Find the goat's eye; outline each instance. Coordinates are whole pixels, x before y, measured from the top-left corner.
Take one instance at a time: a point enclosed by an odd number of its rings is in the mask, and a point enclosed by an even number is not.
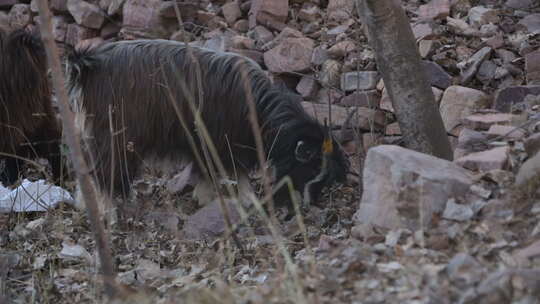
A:
[[[295,156],[297,160],[303,163],[307,163],[313,159],[316,153],[316,149],[312,149],[314,147],[305,142],[301,140],[300,139],[297,143],[295,150]]]

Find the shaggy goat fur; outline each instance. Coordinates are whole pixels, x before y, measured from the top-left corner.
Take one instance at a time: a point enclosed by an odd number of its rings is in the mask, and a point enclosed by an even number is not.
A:
[[[185,120],[201,154],[194,117],[188,102],[196,105],[222,160],[229,169],[233,164],[238,168],[252,169],[257,163],[254,138],[248,116],[250,97],[255,104],[266,152],[274,167],[277,179],[290,175],[296,188],[303,192],[305,184],[317,176],[319,187],[310,191],[316,196],[323,186],[345,178],[347,163],[341,151],[333,141],[334,148],[328,164],[329,171],[321,176],[322,145],[325,138],[325,128],[305,112],[300,103],[301,97],[274,86],[256,63],[244,57],[229,53],[222,53],[195,47],[188,48],[182,43],[163,40],[137,40],[110,43],[97,48],[75,51],[68,57],[68,74],[72,106],[84,116],[86,139],[101,189],[109,189],[111,172],[114,164],[114,187],[118,190],[126,191],[143,158],[149,155],[165,156],[182,152],[191,153],[187,135],[179,119],[178,114]],[[200,69],[201,87],[197,80],[196,68]],[[111,139],[111,124],[115,134]],[[203,100],[198,100],[201,91]]]
[[[60,168],[60,154],[59,147],[61,136],[61,132],[52,109],[51,96],[47,75],[47,65],[45,51],[40,39],[34,34],[23,30],[18,30],[7,34],[0,31],[0,153],[0,158],[4,164],[4,168],[0,172],[0,181],[7,185],[14,183],[17,179],[23,163],[22,158],[33,159],[37,157],[47,158],[52,167],[54,176],[59,176]],[[5,154],[15,155],[19,157],[10,157]]]

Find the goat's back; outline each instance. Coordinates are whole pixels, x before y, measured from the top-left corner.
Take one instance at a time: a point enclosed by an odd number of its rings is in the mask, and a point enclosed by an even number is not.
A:
[[[123,172],[123,188],[135,174],[138,160],[150,154],[165,155],[182,151],[191,152],[187,136],[191,136],[199,143],[192,109],[198,109],[222,160],[228,164],[233,154],[236,162],[247,167],[251,166],[255,160],[253,137],[248,118],[248,98],[254,98],[272,85],[257,64],[246,58],[228,53],[219,53],[195,47],[186,48],[184,44],[163,40],[139,40],[110,43],[90,50],[76,51],[69,56],[69,74],[70,94],[74,107],[84,113],[89,136],[88,141],[95,156],[95,166],[111,168],[111,125],[114,133],[115,158],[127,172]],[[186,133],[181,121],[184,121],[190,132]],[[107,174],[103,172],[101,177],[106,179]]]

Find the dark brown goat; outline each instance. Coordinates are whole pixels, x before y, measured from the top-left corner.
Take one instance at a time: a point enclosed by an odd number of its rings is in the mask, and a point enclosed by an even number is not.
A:
[[[187,134],[182,126],[178,114],[186,121],[191,135],[195,139],[198,152],[202,155],[192,111],[189,106],[190,101],[198,107],[209,134],[226,166],[249,170],[257,164],[254,136],[248,119],[250,96],[255,104],[266,152],[275,170],[277,180],[290,175],[296,189],[314,199],[318,196],[323,186],[345,179],[348,164],[342,152],[334,141],[329,141],[324,127],[305,112],[300,103],[301,97],[274,86],[256,63],[244,57],[228,53],[220,53],[192,46],[190,55],[184,44],[165,40],[138,40],[108,43],[97,48],[75,51],[68,57],[70,95],[75,109],[85,114],[87,140],[101,189],[109,190],[111,171],[114,165],[114,188],[126,192],[142,158],[151,155],[162,157],[191,151]],[[111,147],[111,121],[114,132],[114,153]],[[197,80],[197,69],[200,69],[201,87]],[[327,144],[323,154],[325,138]]]
[[[53,111],[51,101],[51,93],[47,76],[47,64],[45,51],[42,42],[36,34],[21,30],[17,30],[7,34],[0,31],[0,154],[0,158],[4,165],[0,173],[0,181],[6,185],[14,183],[18,178],[24,159],[33,159],[40,157],[48,159],[53,171],[53,175],[57,177],[60,171],[60,146],[61,132]]]

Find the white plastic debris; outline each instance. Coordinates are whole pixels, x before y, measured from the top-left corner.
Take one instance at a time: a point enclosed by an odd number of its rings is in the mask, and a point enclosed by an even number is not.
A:
[[[69,242],[64,241],[62,244],[62,249],[58,256],[63,259],[70,260],[74,260],[83,259],[87,261],[87,262],[91,262],[92,261],[92,257],[90,253],[83,247],[80,245]]]
[[[0,182],[0,213],[17,212],[27,212],[46,211],[50,208],[54,208],[59,202],[72,202],[73,199],[70,193],[60,187],[49,184],[44,180],[40,180],[33,182],[25,179],[20,186],[12,190],[5,188]]]

